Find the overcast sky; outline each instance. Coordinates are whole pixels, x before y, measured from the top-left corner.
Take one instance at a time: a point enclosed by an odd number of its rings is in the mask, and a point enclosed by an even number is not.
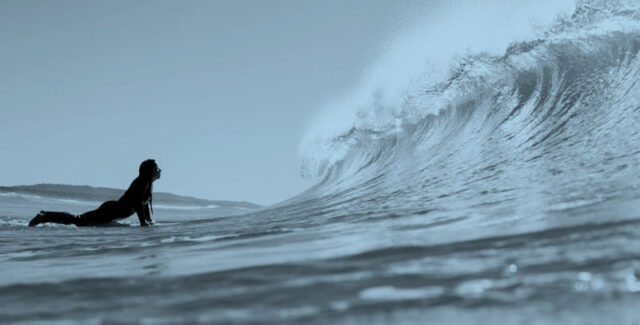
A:
[[[416,10],[416,1],[300,1],[52,1],[0,1],[0,185],[58,183],[126,188],[137,173],[138,163],[147,158],[155,158],[163,170],[163,178],[156,183],[155,190],[212,199],[245,200],[263,204],[276,203],[300,192],[312,184],[299,176],[299,143],[313,116],[323,104],[354,89],[363,72],[385,44]]]

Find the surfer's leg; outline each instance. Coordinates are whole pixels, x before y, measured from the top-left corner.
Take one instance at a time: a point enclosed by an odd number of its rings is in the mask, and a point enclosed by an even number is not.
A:
[[[98,225],[108,223],[114,220],[114,217],[118,216],[116,209],[119,205],[114,201],[107,201],[101,205],[98,209],[86,212],[78,216],[64,212],[42,211],[30,221],[29,226],[35,226],[41,223],[45,223],[50,222],[68,225],[69,224],[73,224],[77,226],[87,226]]]
[[[50,222],[68,225],[69,224],[73,224],[77,226],[81,226],[84,225],[84,221],[80,218],[76,216],[66,212],[42,211],[32,219],[29,224],[30,227],[35,226],[41,223],[46,223]]]

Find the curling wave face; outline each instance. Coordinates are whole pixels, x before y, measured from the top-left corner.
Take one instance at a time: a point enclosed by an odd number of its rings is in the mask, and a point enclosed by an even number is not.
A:
[[[318,196],[344,191],[357,200],[384,200],[394,206],[425,206],[439,196],[457,193],[455,199],[459,208],[462,202],[475,202],[485,192],[505,193],[505,199],[519,201],[513,204],[536,209],[576,197],[589,200],[619,192],[624,193],[638,182],[636,176],[639,145],[637,123],[640,117],[638,100],[639,86],[640,15],[636,3],[581,2],[572,15],[559,20],[533,40],[511,44],[502,55],[475,53],[457,57],[443,80],[417,79],[405,89],[400,105],[389,107],[376,102],[375,92],[348,129],[334,137],[307,138],[303,152],[303,174],[321,176],[322,182],[304,195]]]

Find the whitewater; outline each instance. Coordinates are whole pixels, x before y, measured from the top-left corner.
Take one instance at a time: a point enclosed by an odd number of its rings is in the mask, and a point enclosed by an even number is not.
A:
[[[482,11],[482,4],[438,7],[427,23],[415,24],[393,42],[352,93],[329,103],[318,115],[301,144],[302,175],[318,180],[312,188],[279,204],[254,211],[161,206],[156,211],[157,226],[145,228],[129,226],[85,228],[51,225],[29,229],[25,224],[42,207],[79,213],[94,203],[19,195],[0,195],[0,318],[3,323],[120,324],[264,323],[335,324],[640,324],[640,57],[640,1],[560,1],[522,7],[506,2],[492,2],[491,10]]]

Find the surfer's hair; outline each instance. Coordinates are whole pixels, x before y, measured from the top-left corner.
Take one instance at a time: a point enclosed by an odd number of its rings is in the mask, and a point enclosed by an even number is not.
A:
[[[139,168],[139,172],[140,176],[149,177],[153,176],[155,174],[158,167],[154,159],[149,159],[142,162]]]
[[[147,159],[140,164],[139,171],[139,177],[149,180],[149,204],[151,212],[153,213],[153,194],[152,192],[154,176],[157,173],[158,167],[154,159]]]

